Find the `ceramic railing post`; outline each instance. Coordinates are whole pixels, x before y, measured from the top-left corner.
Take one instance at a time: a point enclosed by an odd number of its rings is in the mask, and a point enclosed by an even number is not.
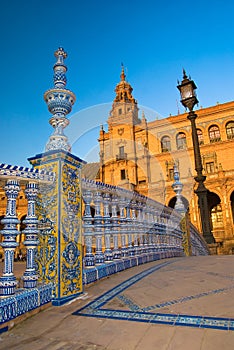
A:
[[[25,190],[25,194],[28,201],[28,210],[26,218],[23,222],[26,226],[25,230],[23,231],[25,235],[25,239],[24,244],[27,251],[26,255],[27,259],[26,265],[26,269],[22,278],[23,282],[25,288],[33,288],[37,286],[38,275],[35,266],[35,258],[37,250],[37,247],[39,243],[38,236],[39,231],[38,228],[38,222],[37,217],[35,213],[35,204],[38,193],[38,185],[35,183],[28,183]]]
[[[84,238],[85,248],[84,265],[87,267],[91,267],[95,265],[94,256],[92,252],[92,248],[93,228],[92,221],[93,219],[91,213],[91,202],[93,197],[93,193],[89,190],[85,190],[83,193],[83,198],[85,206],[85,209],[83,217]]]
[[[132,210],[132,233],[134,245],[133,244],[133,249],[134,255],[138,255],[138,233],[137,226],[136,209],[136,202],[134,201],[133,200],[131,204]]]
[[[109,193],[104,193],[103,196],[103,203],[104,213],[103,217],[104,227],[104,231],[105,249],[104,254],[106,262],[114,260],[113,259],[113,257],[111,247],[111,224],[109,207],[110,205],[110,197]]]
[[[101,210],[102,196],[100,191],[97,191],[94,196],[95,211],[94,220],[94,227],[96,242],[95,262],[96,264],[100,264],[104,263],[105,257],[104,259],[104,254],[102,250],[103,227],[103,219],[101,214]]]
[[[130,207],[130,203],[129,203],[126,208],[126,225],[128,245],[127,248],[129,257],[134,255],[134,252],[132,244],[132,223]]]
[[[112,215],[111,219],[112,225],[113,245],[114,245],[113,250],[113,259],[120,259],[121,257],[121,252],[119,249],[119,243],[118,241],[119,235],[118,227],[119,229],[117,210],[117,206],[119,199],[116,195],[113,195],[112,198]]]
[[[144,235],[144,249],[145,253],[148,253],[149,251],[149,233],[148,216],[148,209],[147,205],[145,205],[143,211],[143,219]]]
[[[2,236],[3,234],[4,239],[1,245],[4,251],[4,267],[3,274],[0,278],[0,295],[5,296],[14,294],[17,283],[16,277],[14,276],[13,269],[14,258],[15,248],[19,245],[16,241],[16,237],[19,233],[17,226],[20,222],[17,217],[16,208],[16,200],[18,196],[20,189],[19,182],[16,180],[8,180],[4,188],[7,198],[7,202],[6,215],[0,222],[5,226],[1,232]]]
[[[138,210],[137,219],[137,223],[139,238],[139,246],[138,248],[139,254],[143,254],[144,252],[143,238],[144,234],[143,222],[142,211],[142,204],[140,203],[138,203],[137,210]]]
[[[120,232],[121,240],[121,251],[122,257],[127,257],[128,255],[128,251],[126,245],[126,219],[125,212],[126,202],[126,198],[120,198],[119,203],[120,216],[119,221]]]

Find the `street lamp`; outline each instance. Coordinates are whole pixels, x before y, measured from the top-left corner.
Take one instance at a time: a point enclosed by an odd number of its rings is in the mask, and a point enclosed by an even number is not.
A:
[[[183,70],[183,79],[177,87],[179,89],[181,96],[181,102],[184,107],[189,109],[189,113],[187,117],[191,121],[193,146],[194,153],[195,167],[197,174],[194,178],[198,185],[194,191],[198,197],[198,202],[200,213],[202,228],[203,236],[207,243],[210,244],[215,243],[215,241],[211,231],[210,221],[207,196],[207,190],[204,184],[206,177],[202,172],[203,168],[201,158],[200,149],[195,121],[197,116],[193,110],[194,106],[198,103],[198,101],[195,90],[197,88],[193,80],[189,79],[186,74],[185,70]]]

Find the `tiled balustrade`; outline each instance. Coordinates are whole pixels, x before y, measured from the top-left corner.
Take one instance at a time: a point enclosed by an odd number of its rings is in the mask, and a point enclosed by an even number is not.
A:
[[[184,234],[181,229],[181,217],[176,211],[137,193],[121,188],[90,180],[82,179],[82,194],[84,206],[83,219],[84,259],[84,283],[90,283],[96,280],[129,267],[158,259],[184,255],[182,240]],[[190,224],[190,236],[193,255],[208,255],[208,250],[206,244],[194,227]]]

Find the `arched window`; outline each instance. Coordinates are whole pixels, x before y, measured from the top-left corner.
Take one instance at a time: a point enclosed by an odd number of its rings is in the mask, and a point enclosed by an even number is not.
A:
[[[198,140],[200,145],[203,145],[204,144],[204,140],[202,130],[201,129],[197,129]]]
[[[223,227],[223,218],[222,209],[220,204],[219,204],[215,206],[211,209],[211,220],[213,229]]]
[[[211,143],[220,141],[221,139],[219,127],[216,125],[212,125],[209,129],[209,138]]]
[[[182,149],[186,149],[186,137],[185,133],[181,132],[179,132],[176,137],[177,148],[178,150]]]
[[[162,136],[161,143],[161,151],[164,152],[170,152],[171,150],[171,144],[170,137],[168,136],[164,136],[163,138]]]
[[[226,126],[226,130],[227,138],[229,139],[233,139],[234,137],[234,121],[231,121],[227,123]]]

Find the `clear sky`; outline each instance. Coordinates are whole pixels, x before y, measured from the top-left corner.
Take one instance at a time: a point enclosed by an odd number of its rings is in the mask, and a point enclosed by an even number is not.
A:
[[[100,124],[106,122],[111,105],[115,96],[114,89],[120,78],[121,62],[124,63],[128,80],[134,89],[133,94],[139,104],[145,106],[147,120],[152,120],[157,115],[164,117],[177,114],[178,108],[179,93],[176,87],[177,79],[181,80],[183,66],[198,86],[197,94],[200,104],[204,107],[233,100],[234,94],[234,2],[229,0],[224,1],[194,1],[120,0],[116,1],[108,0],[12,0],[1,2],[0,17],[1,47],[0,65],[1,69],[0,109],[1,131],[0,145],[1,153],[0,162],[18,165],[28,165],[27,158],[42,152],[53,128],[48,123],[50,116],[42,94],[48,89],[53,87],[53,65],[55,61],[54,52],[60,45],[67,51],[68,81],[67,87],[77,95],[77,101],[70,116],[71,122],[67,130],[74,154],[89,161],[98,159],[97,141]],[[180,104],[180,112],[184,110]]]

